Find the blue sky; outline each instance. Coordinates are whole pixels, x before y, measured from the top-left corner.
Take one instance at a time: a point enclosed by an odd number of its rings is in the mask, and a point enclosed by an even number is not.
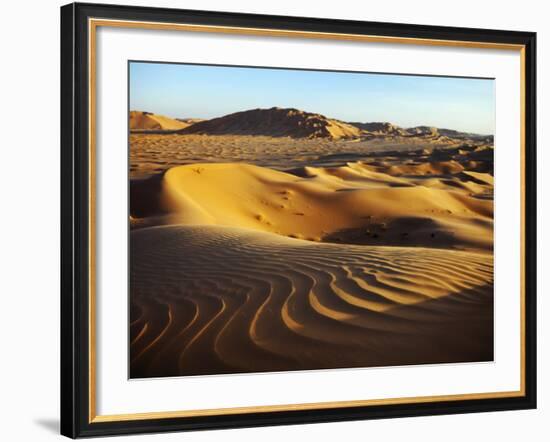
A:
[[[248,68],[136,62],[130,62],[130,109],[148,111],[176,118],[212,118],[239,111],[257,108],[282,107],[291,107],[322,114],[345,121],[387,121],[405,127],[424,125],[488,134],[494,134],[495,105],[493,80],[358,73],[349,73],[259,68]]]

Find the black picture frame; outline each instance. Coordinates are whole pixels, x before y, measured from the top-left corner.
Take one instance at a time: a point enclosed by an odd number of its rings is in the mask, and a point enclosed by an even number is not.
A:
[[[157,8],[74,3],[61,7],[61,434],[72,438],[109,435],[243,427],[433,415],[536,408],[536,33],[523,32],[323,19]],[[89,35],[88,18],[107,19],[287,30],[325,33],[367,35],[520,45],[524,52],[524,277],[524,396],[428,402],[280,411],[191,417],[172,417],[96,422],[90,419],[90,335],[89,285],[90,247],[87,233],[90,226],[89,200],[90,196],[88,147],[89,91],[88,65],[89,55]]]

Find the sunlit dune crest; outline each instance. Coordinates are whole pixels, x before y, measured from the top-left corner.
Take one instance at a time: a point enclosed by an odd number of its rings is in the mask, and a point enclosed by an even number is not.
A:
[[[160,192],[153,197],[160,200],[165,217],[153,219],[155,224],[197,224],[241,227],[309,240],[366,244],[422,245],[428,247],[463,247],[490,250],[492,246],[492,201],[476,197],[488,191],[489,185],[479,184],[467,175],[442,179],[425,178],[423,165],[421,177],[405,179],[399,169],[394,176],[376,170],[378,169],[358,162],[335,168],[320,168],[310,167],[297,171],[301,176],[247,164],[230,163],[226,164],[197,164],[172,168],[163,175]],[[430,171],[437,174],[443,169],[461,172],[461,168],[453,169],[453,164],[447,165],[436,164]],[[139,226],[139,220],[134,220],[134,225]]]

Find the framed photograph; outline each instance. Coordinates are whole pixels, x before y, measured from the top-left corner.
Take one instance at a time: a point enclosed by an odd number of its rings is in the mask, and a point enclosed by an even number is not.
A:
[[[289,424],[535,408],[536,402],[535,33],[89,4],[71,4],[61,8],[61,240],[61,433],[73,437]]]

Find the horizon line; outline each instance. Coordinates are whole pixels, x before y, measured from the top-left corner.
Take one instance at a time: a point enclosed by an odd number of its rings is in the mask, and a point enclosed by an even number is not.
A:
[[[200,119],[204,121],[208,121],[240,113],[254,111],[277,109],[286,110],[294,110],[308,114],[319,115],[325,118],[352,125],[355,123],[363,124],[384,123],[390,124],[399,128],[407,130],[421,127],[434,128],[441,130],[451,130],[456,132],[481,136],[494,136],[494,133],[484,133],[467,130],[461,130],[448,127],[441,127],[436,125],[426,124],[420,124],[412,126],[406,126],[386,120],[371,120],[359,121],[361,120],[350,121],[328,116],[324,114],[292,107],[270,106],[272,107],[265,107],[251,108],[232,112],[209,118],[205,118],[193,116],[174,116],[164,113],[160,113],[143,110],[133,109],[128,108],[128,112],[139,112],[148,113],[153,115],[157,115],[177,120],[196,119]]]

